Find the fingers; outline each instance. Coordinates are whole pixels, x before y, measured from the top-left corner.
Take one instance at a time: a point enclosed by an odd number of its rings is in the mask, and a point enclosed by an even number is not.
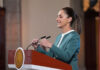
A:
[[[41,46],[45,46],[47,42],[48,41],[44,38],[45,39],[41,39],[39,42]]]
[[[34,44],[38,42],[38,39],[33,39],[32,43]]]
[[[40,45],[46,47],[51,48],[52,47],[52,43],[51,43],[46,39],[45,38],[40,40]]]
[[[32,42],[32,46],[36,49],[38,46],[38,39],[33,39]]]
[[[39,40],[37,39],[33,39],[32,44],[33,47],[36,48],[38,47],[38,45],[42,46],[46,48],[47,46],[47,48],[51,48],[52,47],[52,43],[51,43],[45,38]]]

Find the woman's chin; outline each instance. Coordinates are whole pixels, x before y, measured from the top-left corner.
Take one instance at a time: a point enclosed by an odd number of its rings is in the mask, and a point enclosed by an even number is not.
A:
[[[58,28],[63,28],[59,25],[57,25]]]

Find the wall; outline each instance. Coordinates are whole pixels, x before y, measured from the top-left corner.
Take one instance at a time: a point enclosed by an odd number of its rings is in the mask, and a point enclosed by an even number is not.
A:
[[[33,38],[39,38],[44,35],[51,35],[51,37],[50,41],[53,42],[54,42],[55,38],[58,34],[60,31],[60,29],[59,31],[56,25],[57,25],[56,19],[58,11],[63,7],[68,6],[70,5],[70,1],[68,0],[52,0],[54,1],[50,0],[22,0],[22,47],[25,49],[28,45],[29,44],[32,42]]]

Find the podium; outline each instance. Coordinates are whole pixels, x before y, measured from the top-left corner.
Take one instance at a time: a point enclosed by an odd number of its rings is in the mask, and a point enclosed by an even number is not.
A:
[[[72,67],[68,64],[58,60],[50,57],[46,55],[33,50],[24,50],[25,56],[24,64],[23,64],[22,68],[23,70],[27,69],[26,70],[31,69],[35,70],[33,69],[40,70],[72,70]],[[8,53],[8,67],[11,68],[16,68],[14,61],[15,54],[16,50],[9,50]]]

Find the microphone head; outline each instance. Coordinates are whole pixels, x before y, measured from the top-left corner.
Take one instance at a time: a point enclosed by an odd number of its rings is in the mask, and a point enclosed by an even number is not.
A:
[[[46,38],[46,36],[42,36],[40,39]]]
[[[51,36],[47,36],[46,39],[52,38],[51,37]]]

